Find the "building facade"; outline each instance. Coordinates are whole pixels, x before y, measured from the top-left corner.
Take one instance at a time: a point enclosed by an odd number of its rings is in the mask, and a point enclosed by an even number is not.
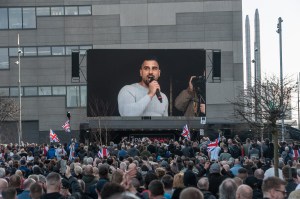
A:
[[[209,52],[215,50],[221,50],[221,76],[219,81],[214,81],[212,76],[208,75],[213,66],[209,64],[210,56],[208,52],[207,65],[208,76],[206,93],[207,105],[207,122],[212,123],[232,122],[233,107],[228,101],[237,95],[238,89],[243,86],[242,0],[102,0],[1,0],[0,5],[0,95],[6,97],[12,97],[18,99],[18,78],[19,72],[17,63],[19,46],[22,52],[20,58],[21,74],[23,140],[33,142],[48,142],[49,129],[52,129],[66,140],[70,136],[63,132],[62,126],[67,119],[66,115],[67,111],[71,111],[71,121],[72,133],[78,133],[80,124],[88,121],[86,114],[86,93],[87,87],[85,51],[88,49],[205,49]],[[71,71],[71,51],[80,51],[80,81],[72,82]],[[17,132],[17,126],[12,123],[9,128],[1,129],[1,134]]]

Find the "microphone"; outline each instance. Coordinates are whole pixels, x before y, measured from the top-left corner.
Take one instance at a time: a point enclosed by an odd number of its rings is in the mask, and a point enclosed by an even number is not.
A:
[[[162,97],[160,93],[159,89],[156,90],[156,95],[158,99],[160,102],[161,104],[162,102]],[[152,75],[150,76],[149,77],[149,83],[155,80],[153,75]]]

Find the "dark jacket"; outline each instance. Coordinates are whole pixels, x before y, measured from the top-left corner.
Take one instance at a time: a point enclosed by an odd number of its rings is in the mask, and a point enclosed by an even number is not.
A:
[[[213,195],[217,197],[219,189],[219,187],[221,184],[226,178],[227,177],[220,175],[222,174],[216,173],[211,173],[213,174],[209,174],[208,178],[209,182],[209,190]]]

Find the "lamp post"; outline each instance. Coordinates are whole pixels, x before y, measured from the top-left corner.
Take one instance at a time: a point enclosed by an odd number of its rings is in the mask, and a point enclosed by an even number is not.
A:
[[[19,33],[18,36],[18,40],[17,38],[18,48],[18,61],[16,62],[18,65],[19,72],[18,77],[18,84],[19,100],[19,117],[18,138],[19,145],[21,144],[22,136],[22,103],[21,98],[22,94],[21,87],[21,66],[20,57],[22,53],[22,51],[20,47],[19,37]]]
[[[283,104],[283,77],[282,60],[282,28],[281,24],[283,21],[281,17],[278,18],[277,31],[276,31],[279,35],[279,42],[280,58],[280,78],[281,86],[281,90],[280,105],[282,113],[281,114],[281,121],[282,137],[282,141],[284,141],[285,140],[284,135],[284,121]]]
[[[256,68],[256,60],[254,59],[253,58],[252,63],[254,63],[254,114],[255,122],[257,122],[257,83],[256,70],[257,66]]]

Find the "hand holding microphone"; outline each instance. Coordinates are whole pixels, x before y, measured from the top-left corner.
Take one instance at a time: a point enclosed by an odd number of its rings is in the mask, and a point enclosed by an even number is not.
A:
[[[160,102],[162,103],[162,97],[160,93],[160,88],[158,83],[155,79],[153,75],[152,75],[150,76],[149,77],[149,88],[150,92],[153,91],[155,91],[155,94]],[[152,90],[153,89],[155,90]]]

